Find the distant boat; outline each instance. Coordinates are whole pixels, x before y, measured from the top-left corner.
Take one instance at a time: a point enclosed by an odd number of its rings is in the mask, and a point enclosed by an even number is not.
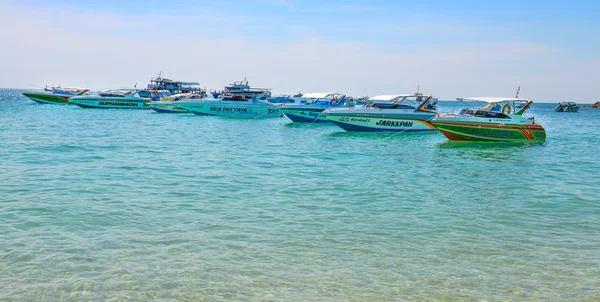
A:
[[[280,95],[278,96],[272,97],[267,99],[270,103],[279,104],[290,103],[294,103],[296,102],[298,98],[292,96],[286,95]]]
[[[215,99],[219,98],[219,97],[221,93],[220,91],[212,90],[210,92],[214,99],[215,97]]]
[[[302,95],[299,102],[289,104],[285,103],[280,105],[281,109],[288,118],[294,122],[330,122],[330,120],[320,117],[320,113],[329,108],[335,107],[352,106],[350,103],[346,104],[346,95],[338,93],[309,93]]]
[[[546,141],[546,130],[532,117],[526,117],[523,115],[530,107],[533,102],[531,100],[514,98],[476,97],[469,98],[458,98],[457,100],[461,102],[471,102],[477,104],[478,109],[468,106],[458,114],[439,114],[434,118],[432,123],[450,140],[473,141]],[[517,111],[515,107],[516,103],[524,103],[525,105]]]
[[[437,132],[436,128],[431,122],[436,115],[434,104],[438,100],[432,96],[424,96],[419,93],[415,94],[383,95],[370,98],[365,106],[351,108],[329,108],[321,113],[321,117],[329,120],[346,131],[380,132],[381,131],[404,132]]]
[[[584,106],[584,108],[596,109],[600,109],[600,102],[597,102],[593,104],[588,106]]]
[[[117,90],[111,90],[103,91],[96,95],[79,96],[70,98],[68,102],[83,108],[93,108],[116,109],[151,109],[147,105],[151,100],[151,92],[147,90],[131,89],[121,89]]]
[[[263,100],[261,95],[258,95],[254,98],[249,100],[247,99],[231,100],[219,99],[191,100],[178,102],[177,107],[185,109],[196,115],[205,115],[231,117],[242,118],[263,118],[282,117],[283,114],[279,107],[273,104]]]
[[[170,95],[186,93],[190,93],[197,94],[202,96],[206,96],[206,92],[200,88],[200,84],[197,82],[190,82],[178,81],[165,78],[162,77],[162,73],[159,73],[156,78],[151,79],[147,89],[154,92],[159,91],[168,91]]]
[[[226,86],[224,88],[217,97],[223,100],[249,100],[254,98],[258,96],[262,99],[265,100],[271,97],[270,89],[266,88],[259,88],[251,87],[245,78],[241,81],[234,81],[234,83]]]
[[[199,100],[203,99],[202,96],[196,94],[190,93],[185,94],[178,94],[166,97],[159,101],[153,101],[147,104],[149,107],[155,111],[161,113],[188,113],[190,112],[186,109],[179,107],[178,104],[183,101],[192,100]]]
[[[53,87],[49,88],[47,87],[42,91],[33,91],[23,92],[22,94],[26,97],[38,103],[43,104],[67,104],[69,99],[75,96],[79,96],[89,94],[90,90],[86,88],[79,88],[57,87]]]
[[[579,112],[577,111],[581,108],[578,106],[577,106],[575,102],[559,102],[558,106],[555,109],[556,112]]]

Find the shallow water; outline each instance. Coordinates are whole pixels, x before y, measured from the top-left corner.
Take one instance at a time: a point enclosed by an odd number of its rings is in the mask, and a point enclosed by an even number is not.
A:
[[[578,113],[554,113],[552,104],[535,103],[530,112],[545,126],[549,137],[545,144],[450,143],[440,134],[347,133],[333,125],[297,125],[286,119],[245,120],[122,110],[94,110],[62,105],[38,105],[20,96],[18,90],[0,90],[0,300],[254,300],[495,300],[592,300],[600,298],[600,208],[598,151],[600,147],[600,110],[582,110]],[[443,103],[440,112],[460,108],[454,103]]]

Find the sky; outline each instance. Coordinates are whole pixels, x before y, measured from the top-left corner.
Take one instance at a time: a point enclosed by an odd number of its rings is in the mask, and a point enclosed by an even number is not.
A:
[[[272,88],[274,94],[290,94],[300,92],[339,92],[354,96],[407,93],[419,90],[443,99],[473,96],[513,96],[520,85],[520,97],[546,102],[569,100],[590,103],[600,100],[598,85],[600,65],[600,1],[507,0],[471,1],[436,0],[406,1],[371,0],[367,1],[262,0],[184,1],[133,0],[73,1],[0,0],[0,88],[33,88],[46,85],[76,86],[97,89],[144,86],[161,71],[164,77],[179,80],[200,82],[205,89],[221,89],[225,85],[246,77],[252,86]]]

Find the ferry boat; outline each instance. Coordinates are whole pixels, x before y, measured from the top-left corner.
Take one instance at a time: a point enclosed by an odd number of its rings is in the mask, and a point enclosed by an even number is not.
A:
[[[511,98],[481,97],[472,97],[468,98],[458,98],[458,102],[477,104],[477,108],[468,106],[458,114],[440,114],[432,120],[437,129],[450,140],[471,141],[545,141],[546,137],[545,129],[532,117],[527,117],[523,115],[530,107],[533,102],[527,99]],[[516,112],[516,104],[523,103],[523,107]]]
[[[329,108],[322,112],[320,116],[332,122],[347,131],[379,132],[383,131],[400,132],[437,132],[436,128],[431,122],[436,115],[434,104],[438,101],[432,96],[425,96],[419,93],[412,94],[382,95],[369,98],[365,106],[357,107],[335,108]]]
[[[287,117],[294,122],[329,122],[331,121],[320,116],[321,113],[328,108],[346,106],[346,97],[344,94],[336,93],[309,93],[302,95],[298,103],[284,103],[279,106]]]
[[[83,108],[94,108],[117,109],[149,109],[148,104],[151,100],[151,92],[147,90],[133,89],[120,89],[116,90],[112,90],[102,91],[97,95],[79,96],[70,98],[68,102]]]
[[[45,87],[43,91],[33,91],[23,92],[22,94],[26,97],[38,103],[43,104],[67,104],[69,99],[75,96],[79,96],[89,94],[90,90],[86,88],[79,88],[57,87],[50,87],[52,88]]]
[[[185,94],[178,94],[167,97],[165,97],[158,101],[153,101],[147,104],[149,107],[155,111],[161,113],[189,113],[189,111],[185,109],[177,106],[180,102],[188,100],[200,100],[204,98],[198,94],[188,93]]]
[[[270,98],[271,94],[270,89],[266,88],[252,88],[249,84],[245,77],[243,81],[234,81],[234,83],[224,87],[224,90],[219,93],[218,97],[223,100],[250,100],[258,96],[264,100]]]
[[[556,112],[579,112],[577,111],[581,108],[578,106],[577,106],[575,102],[559,102],[558,106],[555,109]]]
[[[262,95],[258,95],[254,98],[249,100],[245,99],[233,100],[218,99],[192,100],[178,102],[177,107],[185,109],[196,115],[205,115],[231,117],[244,118],[263,118],[282,117],[283,114],[279,107],[264,100],[262,100]]]
[[[159,73],[157,77],[150,80],[147,89],[151,91],[168,91],[172,95],[176,94],[191,93],[201,95],[202,97],[206,96],[206,92],[200,88],[200,84],[197,82],[190,82],[178,81],[165,78],[162,77],[162,73]]]

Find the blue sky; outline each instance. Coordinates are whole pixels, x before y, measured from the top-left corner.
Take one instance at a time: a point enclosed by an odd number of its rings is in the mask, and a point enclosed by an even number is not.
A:
[[[32,82],[70,83],[98,88],[144,82],[160,70],[174,78],[199,81],[209,88],[218,88],[245,75],[258,86],[272,87],[276,93],[334,90],[356,95],[403,93],[419,84],[444,98],[472,95],[511,95],[519,84],[524,94],[549,101],[573,96],[574,86],[581,101],[592,101],[600,98],[594,87],[594,76],[600,65],[600,22],[596,16],[600,9],[600,1],[375,1],[305,1],[283,0],[235,1],[79,1],[26,1],[0,1],[0,25],[14,30],[0,33],[0,39],[22,47],[0,49],[6,57],[15,58],[2,69],[15,69],[12,77],[0,81],[0,86],[23,87]],[[115,75],[112,63],[117,64],[125,70]]]

